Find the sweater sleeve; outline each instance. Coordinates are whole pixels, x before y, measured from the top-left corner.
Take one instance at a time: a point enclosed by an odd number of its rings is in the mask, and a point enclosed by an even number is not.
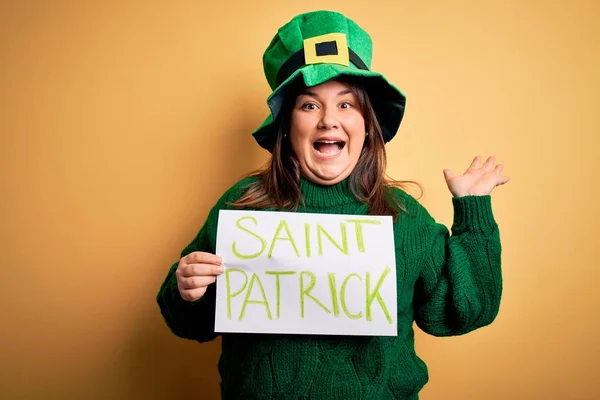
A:
[[[452,236],[444,225],[435,222],[431,216],[422,208],[423,223],[419,229],[419,241],[423,246],[420,254],[422,267],[415,290],[415,323],[425,332],[435,336],[461,335],[492,323],[498,314],[502,291],[501,260],[501,246],[498,226],[493,216],[490,194],[485,196],[473,196],[453,197],[454,217],[452,228]]]
[[[215,311],[216,285],[210,283],[204,296],[194,302],[187,301],[182,298],[178,289],[175,272],[178,266],[176,261],[170,268],[158,292],[157,301],[162,315],[169,329],[178,337],[204,342],[212,340],[217,336],[214,331]],[[215,206],[211,211],[206,221],[192,242],[186,246],[181,253],[180,258],[192,252],[201,251],[214,254],[214,242],[210,237],[213,225],[216,233],[216,220],[218,216],[218,210]]]
[[[213,340],[217,335],[214,330],[215,320],[216,285],[215,283],[209,285],[204,296],[194,302],[189,302],[183,299],[178,290],[175,272],[178,266],[179,260],[170,266],[170,268],[158,292],[156,299],[164,320],[172,333],[179,337],[202,342]],[[230,203],[238,199],[245,190],[248,183],[253,182],[255,178],[246,178],[227,190],[212,208],[205,222],[194,239],[181,251],[180,258],[192,252],[199,251],[215,254],[216,244],[216,238],[219,210],[231,208]]]

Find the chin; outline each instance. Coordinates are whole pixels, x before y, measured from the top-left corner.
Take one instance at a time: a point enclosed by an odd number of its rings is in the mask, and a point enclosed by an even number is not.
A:
[[[340,173],[335,173],[327,174],[311,172],[310,174],[305,174],[307,178],[316,183],[323,185],[333,185],[338,183],[342,181],[348,177],[350,172],[344,171]]]
[[[314,179],[312,178],[308,178],[313,182],[323,186],[331,186],[336,184],[342,181],[344,179],[333,179],[331,180],[327,179],[327,180],[319,178]]]

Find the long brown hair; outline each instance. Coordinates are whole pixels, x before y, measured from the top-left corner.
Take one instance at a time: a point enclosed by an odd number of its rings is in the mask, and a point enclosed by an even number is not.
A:
[[[404,207],[389,189],[395,187],[404,189],[409,184],[414,184],[421,188],[416,181],[399,181],[389,178],[385,173],[387,159],[383,134],[368,94],[359,82],[351,78],[337,79],[348,85],[356,97],[363,116],[368,134],[356,166],[349,177],[349,187],[356,198],[367,205],[369,215],[390,215],[396,218],[400,210],[405,211]],[[299,163],[286,137],[289,133],[292,110],[298,95],[306,87],[302,83],[291,86],[285,95],[279,118],[276,122],[279,127],[275,140],[270,161],[263,168],[248,174],[260,178],[249,185],[244,195],[232,205],[241,208],[247,207],[259,209],[273,208],[295,211],[302,202],[302,196],[299,185],[301,174]]]

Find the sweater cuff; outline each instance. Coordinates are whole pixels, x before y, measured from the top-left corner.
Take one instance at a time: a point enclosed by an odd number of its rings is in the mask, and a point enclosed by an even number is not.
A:
[[[497,225],[493,215],[491,200],[491,195],[466,195],[468,196],[454,197],[452,199],[454,210],[454,219],[452,229],[454,233],[458,233],[466,231],[478,231],[489,232],[495,229]]]

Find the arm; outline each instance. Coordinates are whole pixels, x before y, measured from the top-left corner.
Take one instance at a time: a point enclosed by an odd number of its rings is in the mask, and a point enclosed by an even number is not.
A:
[[[425,223],[419,231],[423,241],[422,268],[417,284],[415,295],[415,321],[422,330],[435,336],[461,335],[490,324],[498,314],[502,291],[501,260],[501,247],[498,227],[492,212],[490,195],[456,197],[452,199],[455,213],[451,237],[445,226],[437,223],[423,210]]]
[[[176,272],[178,268],[179,262],[172,265],[158,292],[156,299],[163,317],[170,330],[176,335],[183,338],[204,342],[212,340],[218,335],[214,332],[215,315],[216,284],[212,283],[206,286],[206,292],[197,300],[191,302],[183,299],[178,287]],[[181,253],[181,258],[196,252],[215,254],[217,229],[219,210],[231,208],[230,202],[237,200],[245,191],[249,183],[256,181],[256,178],[246,178],[237,183],[224,193],[211,210],[206,221],[194,239]]]
[[[186,301],[181,296],[177,283],[176,274],[178,263],[174,263],[171,267],[157,295],[157,301],[162,315],[167,325],[174,334],[183,338],[205,342],[213,339],[218,335],[214,332],[216,284],[208,285],[206,292],[201,298],[193,302]],[[181,253],[181,258],[193,252],[200,251],[214,254],[214,240],[211,236],[216,234],[216,226],[219,210],[215,207],[210,213],[204,225],[194,239]]]

